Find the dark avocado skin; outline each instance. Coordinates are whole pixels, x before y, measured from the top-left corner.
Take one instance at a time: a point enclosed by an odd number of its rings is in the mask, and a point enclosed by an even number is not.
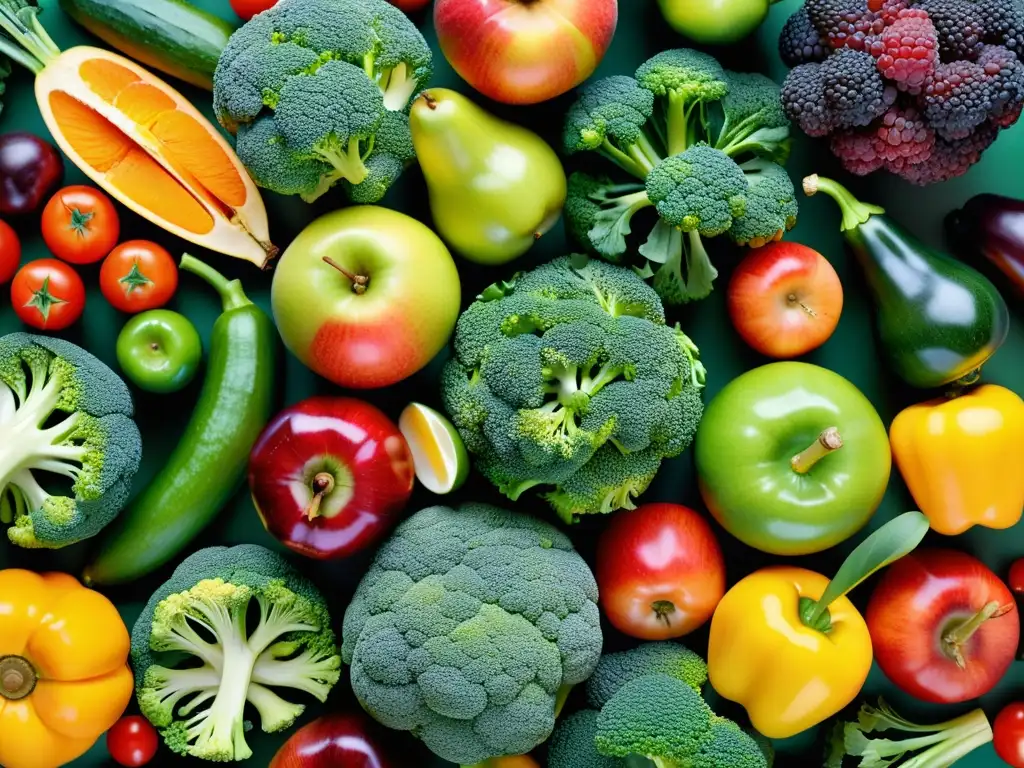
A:
[[[920,388],[936,388],[968,377],[980,368],[1005,341],[1010,323],[1007,305],[993,284],[976,270],[949,256],[926,246],[885,216],[873,215],[864,223],[844,233],[848,244],[859,260],[875,299],[879,335],[893,370],[910,385]]]

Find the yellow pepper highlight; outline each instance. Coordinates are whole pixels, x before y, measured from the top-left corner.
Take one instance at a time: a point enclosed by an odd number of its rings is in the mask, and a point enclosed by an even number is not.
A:
[[[127,665],[130,641],[128,631],[112,603],[100,594],[86,588],[71,576],[56,573],[38,574],[25,570],[0,570],[0,764],[6,768],[56,768],[80,757],[121,717],[133,694],[133,677]]]
[[[805,625],[800,616],[800,598],[821,599],[829,580],[825,576],[805,569],[779,566],[762,569],[744,578],[727,592],[714,613],[710,629],[708,663],[710,683],[719,694],[744,706],[756,730],[770,738],[788,738],[827,719],[856,699],[870,671],[873,657],[870,634],[861,615],[845,595],[828,605],[831,626],[826,633]]]
[[[996,385],[983,385],[955,398],[932,400],[908,407],[897,416],[890,429],[892,451],[902,476],[921,511],[929,518],[932,529],[941,534],[957,535],[976,525],[997,529],[1009,528],[1020,520],[1024,509],[1024,400],[1010,390]]]

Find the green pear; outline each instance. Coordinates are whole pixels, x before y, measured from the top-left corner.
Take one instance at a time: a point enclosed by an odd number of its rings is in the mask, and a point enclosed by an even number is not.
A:
[[[437,87],[422,93],[411,107],[410,124],[414,145],[428,188],[431,207],[437,231],[453,250],[470,261],[491,265],[503,264],[522,255],[557,222],[566,198],[566,179],[560,160],[551,147],[532,131],[496,118],[459,93]]]

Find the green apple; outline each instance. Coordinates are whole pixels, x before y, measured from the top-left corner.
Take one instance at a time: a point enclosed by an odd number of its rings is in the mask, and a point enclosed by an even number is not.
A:
[[[696,436],[695,454],[701,493],[712,515],[736,538],[762,551],[779,555],[800,555],[821,551],[842,542],[862,528],[875,512],[886,490],[891,469],[891,452],[886,428],[869,400],[848,380],[825,368],[801,362],[780,362],[759,367],[733,380],[708,404]]]
[[[700,43],[711,45],[724,45],[738,42],[753,33],[766,20],[770,5],[779,0],[658,0],[663,15],[670,26],[685,37]]]
[[[461,290],[458,272],[446,245],[426,226],[405,214],[375,206],[357,206],[328,214],[312,222],[291,244],[276,267],[272,288],[273,316],[285,344],[308,368],[342,387],[366,389],[389,386],[421,370],[447,343],[460,312]]]
[[[157,309],[138,314],[126,323],[117,339],[116,352],[119,365],[127,377],[141,389],[160,394],[172,393],[181,390],[194,379],[202,358],[202,345],[200,337],[193,324],[183,315],[169,310]]]

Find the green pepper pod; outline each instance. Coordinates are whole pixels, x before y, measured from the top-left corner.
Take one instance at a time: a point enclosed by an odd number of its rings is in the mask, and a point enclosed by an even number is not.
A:
[[[230,281],[205,264],[185,254],[180,268],[203,278],[220,293],[224,310],[214,324],[205,383],[188,427],[164,468],[112,525],[83,577],[87,584],[107,585],[124,583],[145,576],[173,558],[215,518],[243,482],[251,449],[271,414],[277,344],[275,328],[269,316],[247,298],[238,280]]]

